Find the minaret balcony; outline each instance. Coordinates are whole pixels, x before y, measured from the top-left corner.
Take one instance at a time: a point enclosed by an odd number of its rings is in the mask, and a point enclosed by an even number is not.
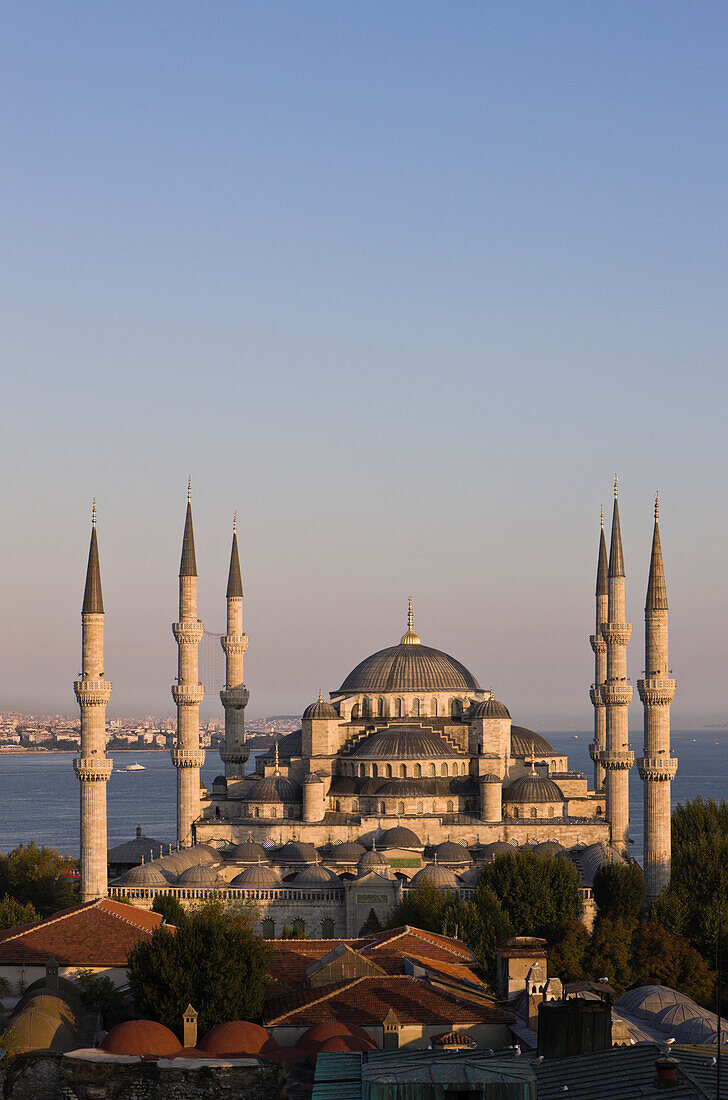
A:
[[[606,652],[606,643],[602,634],[600,633],[595,635],[590,635],[590,643],[592,648],[595,653],[602,653]]]
[[[74,682],[74,690],[80,707],[104,706],[108,703],[112,689],[112,682],[104,680],[82,680]]]
[[[244,765],[249,758],[250,751],[248,747],[240,745],[229,748],[223,746],[220,750],[220,758],[224,764],[239,765]]]
[[[179,684],[172,685],[171,690],[174,702],[178,707],[191,706],[199,706],[204,697],[204,686],[200,683],[195,685]]]
[[[600,761],[605,770],[629,770],[634,763],[635,758],[633,750],[610,750],[606,749],[601,751],[600,756]]]
[[[221,637],[221,646],[227,656],[240,656],[244,655],[248,647],[248,636],[244,634],[239,636],[231,635],[226,635]]]
[[[653,782],[669,782],[674,779],[678,765],[677,759],[664,755],[645,757],[636,760],[641,780]]]
[[[240,709],[244,709],[249,701],[250,694],[246,686],[241,686],[220,690],[220,698],[224,708]]]
[[[589,746],[589,754],[592,760],[596,763],[601,763],[601,756],[604,750],[605,749],[601,748],[592,741]]]
[[[618,623],[614,622],[601,624],[600,628],[607,646],[626,646],[631,636],[632,627],[632,623]]]
[[[631,701],[633,694],[633,689],[631,685],[625,682],[617,682],[613,683],[607,682],[602,687],[602,697],[606,706],[618,707],[623,706],[628,706]]]
[[[589,692],[591,701],[594,707],[601,707],[605,706],[602,694],[603,684],[592,684]]]
[[[180,768],[200,768],[204,765],[205,759],[205,751],[200,749],[189,749],[173,748],[170,753],[172,761],[175,767]]]
[[[638,680],[637,685],[640,698],[645,706],[663,706],[668,705],[673,701],[676,690],[676,680],[671,678],[663,678],[651,677]]]
[[[187,621],[177,622],[172,624],[172,631],[175,639],[178,645],[198,645],[202,638],[204,631],[204,627],[201,621]]]
[[[78,779],[83,782],[92,782],[96,781],[107,782],[112,774],[113,768],[113,761],[105,757],[82,757],[74,759],[73,763],[75,772]]]

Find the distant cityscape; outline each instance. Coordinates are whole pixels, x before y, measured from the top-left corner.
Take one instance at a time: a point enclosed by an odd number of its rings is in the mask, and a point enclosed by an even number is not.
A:
[[[81,745],[79,720],[60,714],[27,714],[11,711],[0,712],[0,752],[34,751],[38,752],[61,751],[79,751]],[[173,717],[148,716],[143,719],[114,718],[107,722],[107,748],[111,751],[165,750],[174,748],[177,722]],[[289,715],[275,715],[252,720],[246,728],[246,741],[252,748],[269,746],[275,738],[291,732],[300,725],[300,717]],[[200,726],[200,743],[202,747],[214,750],[219,748],[224,738],[224,720],[212,719]]]

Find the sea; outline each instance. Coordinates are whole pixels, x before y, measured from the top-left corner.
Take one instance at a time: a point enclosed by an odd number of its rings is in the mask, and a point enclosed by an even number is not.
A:
[[[79,849],[79,785],[74,773],[71,753],[1,753],[0,762],[0,852],[31,841],[77,856]],[[144,835],[168,844],[176,841],[176,775],[168,752],[144,751],[135,754],[127,752],[113,754],[114,770],[107,787],[108,841],[110,847],[132,838],[139,825]],[[728,797],[728,729],[672,732],[672,750],[679,760],[677,775],[672,785],[672,806],[700,795],[718,800]],[[590,732],[543,732],[557,751],[568,753],[570,768],[583,771],[593,783],[593,765],[589,755]],[[643,788],[635,766],[630,772],[630,833],[632,855],[641,862],[643,847]],[[223,769],[217,752],[208,751],[201,778],[209,785]],[[144,765],[144,771],[125,772],[127,765],[136,761]],[[636,755],[640,753],[641,736],[633,735],[632,742]],[[252,754],[247,768],[252,771],[256,754]]]

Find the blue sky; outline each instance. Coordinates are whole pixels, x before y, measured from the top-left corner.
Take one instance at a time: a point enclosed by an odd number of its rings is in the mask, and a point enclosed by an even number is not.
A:
[[[718,3],[417,3],[6,3],[0,13],[1,287],[4,621],[0,650],[0,706],[72,711],[90,501],[96,495],[107,615],[107,673],[115,683],[110,713],[170,713],[175,657],[171,635],[187,475],[192,475],[200,578],[200,613],[210,631],[222,631],[231,515],[239,509],[249,648],[245,663],[251,714],[298,711],[322,688],[334,689],[361,657],[399,639],[411,593],[422,640],[455,654],[507,702],[515,718],[543,728],[588,727],[594,575],[600,504],[610,505],[612,476],[619,471],[632,640],[629,661],[633,679],[642,669],[642,618],[654,489],[661,489],[678,725],[727,720],[724,656],[726,507],[726,7]]]

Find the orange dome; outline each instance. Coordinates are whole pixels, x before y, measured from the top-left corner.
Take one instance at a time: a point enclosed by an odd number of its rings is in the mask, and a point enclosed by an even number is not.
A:
[[[349,1035],[337,1035],[328,1039],[319,1046],[318,1052],[362,1052],[377,1048],[372,1041],[367,1042],[362,1038]]]
[[[364,1029],[353,1023],[331,1021],[320,1023],[311,1027],[298,1039],[296,1046],[300,1048],[313,1047],[319,1047],[329,1039],[345,1037],[353,1037],[370,1044],[370,1049],[377,1047],[370,1035]]]
[[[266,1029],[252,1022],[239,1020],[226,1022],[215,1027],[209,1031],[198,1045],[198,1049],[209,1055],[231,1056],[237,1054],[253,1055],[270,1050],[276,1050],[278,1045],[270,1036]]]
[[[109,1031],[101,1044],[101,1049],[108,1053],[126,1055],[166,1057],[178,1054],[183,1047],[172,1031],[160,1023],[149,1020],[130,1020],[118,1024]]]

